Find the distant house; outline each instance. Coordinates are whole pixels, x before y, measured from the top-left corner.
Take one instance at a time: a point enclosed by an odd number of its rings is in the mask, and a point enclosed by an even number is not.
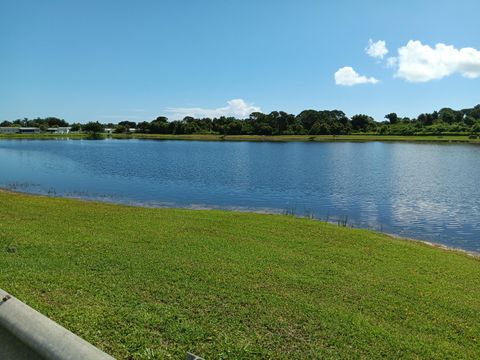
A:
[[[0,127],[0,133],[7,134],[13,134],[21,132],[19,127]]]
[[[19,129],[19,133],[24,134],[40,133],[40,128],[36,127],[20,127]]]
[[[35,134],[40,133],[40,128],[36,127],[0,127],[0,133],[7,134],[18,134],[16,133],[23,134]]]
[[[71,130],[71,127],[55,127],[51,128],[49,128],[48,127],[47,132],[54,134],[69,134]]]
[[[104,131],[105,133],[110,134],[114,133],[116,129],[112,128],[105,128]],[[135,128],[128,128],[125,132],[132,133],[134,133],[138,130]]]

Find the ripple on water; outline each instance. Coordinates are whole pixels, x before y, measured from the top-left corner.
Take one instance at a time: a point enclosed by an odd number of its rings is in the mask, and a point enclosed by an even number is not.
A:
[[[159,207],[218,208],[267,212],[294,212],[301,216],[310,216],[334,222],[347,220],[349,225],[383,230],[408,237],[424,239],[470,250],[478,250],[480,240],[480,188],[477,184],[480,174],[480,148],[466,145],[449,146],[430,144],[382,143],[279,143],[147,141],[10,141],[0,141],[0,186],[14,190],[60,196],[66,196]]]

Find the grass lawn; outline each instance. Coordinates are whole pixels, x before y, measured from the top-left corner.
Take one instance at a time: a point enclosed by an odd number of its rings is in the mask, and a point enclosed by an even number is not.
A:
[[[282,142],[300,141],[301,142],[311,141],[316,142],[332,142],[337,141],[356,142],[379,141],[426,142],[449,143],[465,143],[480,144],[480,139],[469,139],[468,135],[452,136],[401,136],[379,135],[339,135],[335,136],[331,135],[278,135],[272,136],[250,135],[229,135],[225,136],[219,135],[202,135],[198,134],[188,135],[173,135],[151,134],[134,134],[130,135],[120,134],[113,134],[112,136],[119,139],[126,138],[152,139],[169,140],[196,140],[239,141],[259,141]]]
[[[480,358],[480,260],[462,253],[438,249],[416,242],[394,239],[372,231],[344,228],[312,220],[279,215],[267,215],[231,212],[141,208],[0,192],[0,287],[119,359],[183,359],[188,350],[207,359],[227,359],[397,358]]]
[[[255,141],[288,142],[297,141],[304,142],[308,141],[319,142],[331,142],[335,141],[358,142],[376,141],[417,142],[456,143],[463,143],[480,144],[480,138],[474,139],[470,139],[468,135],[444,136],[403,136],[381,135],[367,135],[363,134],[357,135],[340,135],[336,136],[330,135],[278,135],[272,136],[250,135],[227,135],[227,136],[212,134],[170,135],[172,134],[142,134],[112,134],[107,136],[106,134],[99,134],[100,138],[131,139],[173,140],[222,141]],[[40,139],[44,140],[53,139],[84,139],[90,136],[84,133],[72,133],[67,135],[59,134],[0,134],[0,139]]]

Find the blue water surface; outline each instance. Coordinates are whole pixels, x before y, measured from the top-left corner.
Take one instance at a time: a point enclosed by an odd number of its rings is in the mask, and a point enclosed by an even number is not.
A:
[[[376,229],[402,236],[416,238],[474,251],[480,251],[480,146],[460,145],[370,142],[365,143],[235,142],[120,140],[0,140],[0,187],[26,192],[93,199],[150,206],[164,206],[198,208],[215,208],[272,212],[286,212],[336,222],[346,222],[350,226]]]

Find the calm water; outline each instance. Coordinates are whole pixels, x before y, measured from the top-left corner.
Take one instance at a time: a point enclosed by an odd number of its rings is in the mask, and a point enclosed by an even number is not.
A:
[[[367,143],[272,143],[119,140],[92,141],[66,140],[57,141],[4,140],[0,142],[0,186],[19,191],[96,199],[154,206],[169,206],[199,208],[220,208],[276,212],[294,212],[299,215],[311,215],[323,220],[335,221],[348,219],[349,226],[372,228],[404,236],[428,240],[469,250],[480,251],[480,147],[469,145],[445,145],[371,142]]]

